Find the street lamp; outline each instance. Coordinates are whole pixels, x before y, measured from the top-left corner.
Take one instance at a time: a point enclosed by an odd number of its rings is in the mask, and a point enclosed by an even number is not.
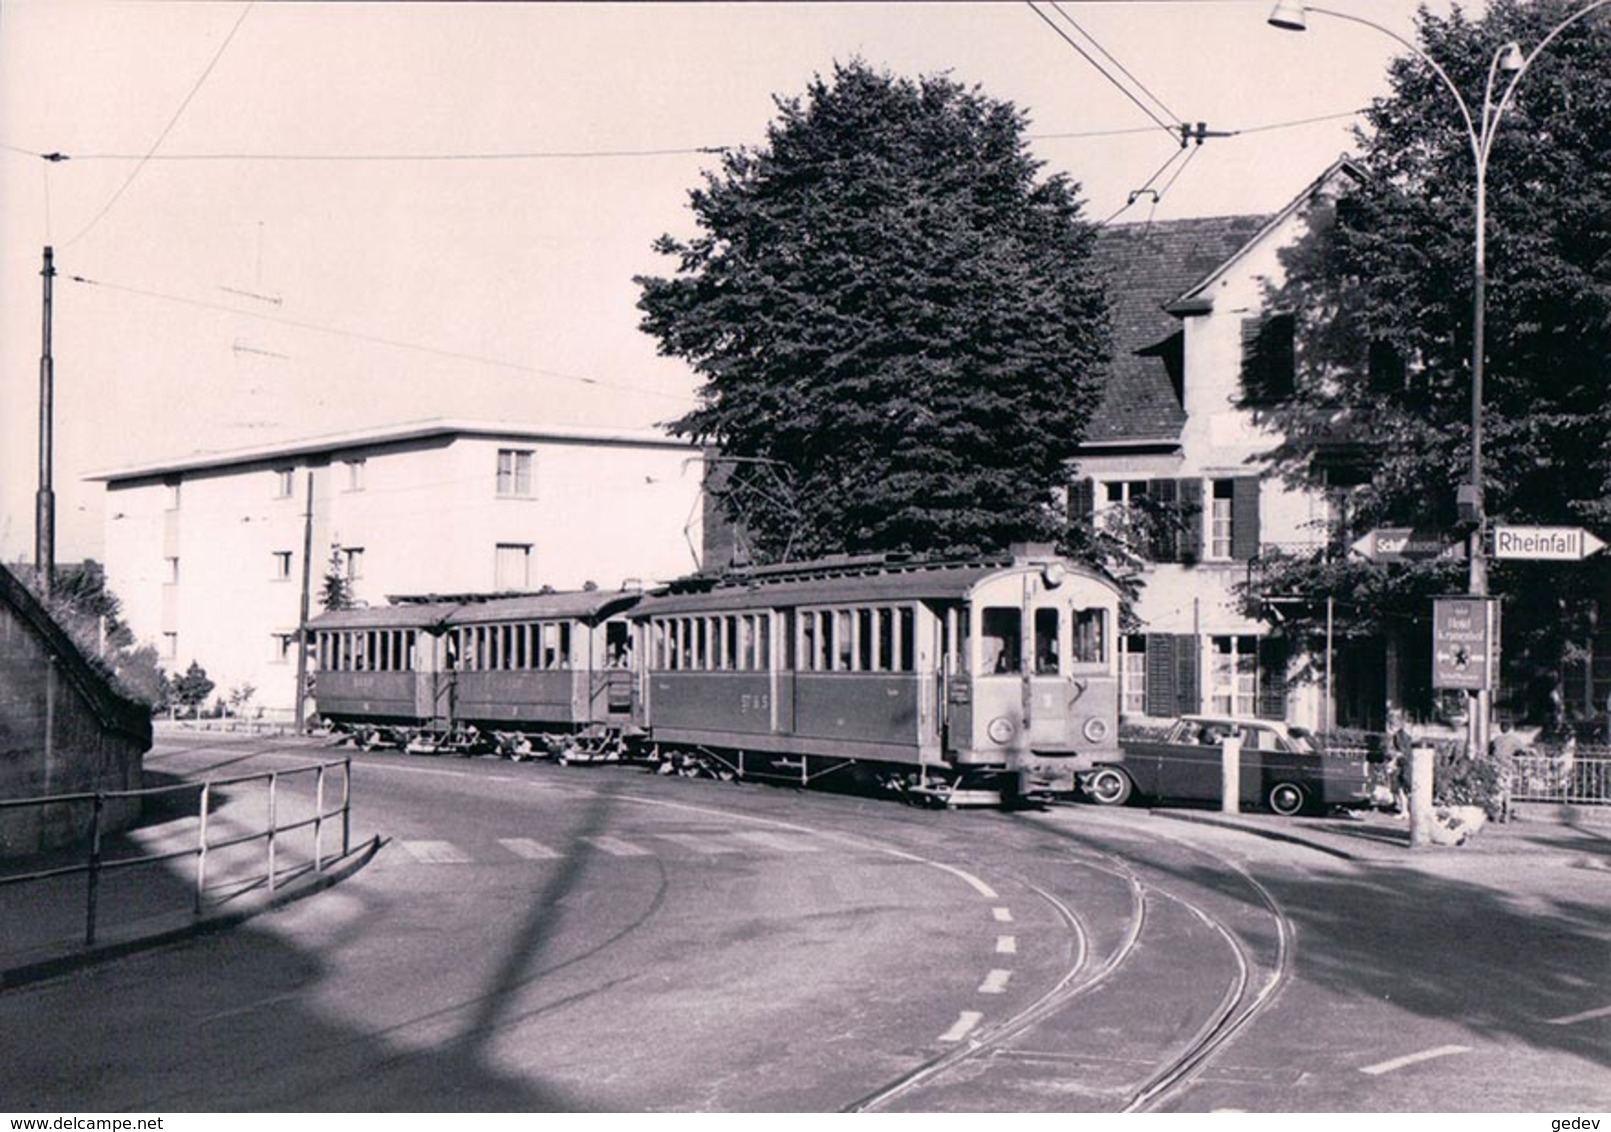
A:
[[[1280,30],[1306,31],[1308,15],[1321,15],[1366,26],[1397,41],[1429,67],[1451,93],[1458,107],[1474,160],[1475,179],[1471,385],[1471,445],[1469,483],[1459,486],[1457,500],[1462,519],[1474,523],[1469,539],[1469,595],[1486,596],[1489,588],[1484,544],[1483,467],[1483,390],[1485,355],[1486,257],[1486,204],[1487,170],[1494,138],[1518,84],[1535,59],[1564,31],[1595,10],[1611,5],[1611,0],[1594,0],[1554,26],[1533,49],[1525,54],[1514,40],[1496,49],[1488,70],[1480,116],[1474,116],[1461,91],[1444,68],[1418,45],[1391,29],[1357,15],[1302,3],[1298,0],[1280,0],[1266,21]],[[1491,691],[1479,690],[1469,729],[1472,755],[1487,751]],[[1495,97],[1500,74],[1509,78]]]

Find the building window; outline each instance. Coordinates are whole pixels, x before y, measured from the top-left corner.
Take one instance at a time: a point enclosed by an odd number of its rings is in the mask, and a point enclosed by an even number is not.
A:
[[[346,547],[341,550],[344,563],[344,576],[349,582],[360,580],[363,576],[364,549],[360,547]]]
[[[1097,521],[1106,529],[1116,534],[1124,534],[1143,513],[1139,508],[1149,496],[1149,485],[1147,480],[1111,481],[1099,485],[1096,506]]]
[[[180,494],[181,483],[179,479],[175,478],[164,481],[165,505],[167,510],[178,510],[180,506]]]
[[[1218,636],[1212,638],[1209,677],[1209,696],[1210,710],[1216,713],[1249,717],[1256,715],[1258,686],[1257,637],[1248,635]]]
[[[178,654],[178,634],[174,632],[163,632],[161,636],[162,646],[162,658],[169,660],[176,659]]]
[[[1122,638],[1120,644],[1120,666],[1121,712],[1126,715],[1146,715],[1147,636],[1133,633]]]
[[[1209,514],[1209,534],[1208,557],[1212,559],[1228,559],[1232,557],[1234,534],[1234,481],[1230,480],[1213,480]]]
[[[362,491],[365,487],[365,472],[366,460],[359,458],[343,461],[346,472],[346,481],[345,490],[352,492]]]
[[[295,470],[291,468],[275,469],[274,474],[275,480],[275,497],[282,499],[289,498],[293,495]]]
[[[270,663],[277,664],[288,664],[295,658],[298,634],[295,630],[274,632],[271,638],[272,644],[271,648]]]
[[[497,459],[497,477],[496,492],[498,496],[525,497],[532,493],[532,450],[499,449]]]
[[[496,548],[495,571],[495,588],[499,590],[527,590],[530,584],[530,565],[532,548],[530,544],[498,544]]]
[[[289,551],[277,551],[272,553],[272,579],[282,581],[291,579],[293,553]]]
[[[179,557],[165,557],[164,562],[164,583],[168,585],[177,585],[180,579],[179,562]]]
[[[1295,341],[1295,317],[1289,313],[1276,313],[1244,320],[1242,327],[1242,372],[1244,399],[1250,405],[1275,404],[1291,398],[1296,386]]]

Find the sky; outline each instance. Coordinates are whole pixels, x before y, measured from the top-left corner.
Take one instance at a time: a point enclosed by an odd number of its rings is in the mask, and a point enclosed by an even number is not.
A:
[[[1041,0],[1029,3],[363,4],[0,0],[0,560],[32,560],[37,481],[43,248],[54,248],[55,487],[59,562],[102,554],[103,487],[86,473],[431,417],[649,429],[693,407],[694,376],[638,329],[636,274],[670,274],[674,265],[651,249],[657,235],[695,231],[686,196],[719,161],[712,147],[762,144],[776,104],[852,57],[903,76],[943,73],[1025,110],[1035,156],[1081,183],[1090,219],[1120,222],[1276,211],[1353,144],[1351,114],[1386,91],[1385,66],[1401,47],[1380,31],[1317,15],[1302,35],[1266,27],[1270,0]],[[1412,37],[1415,0],[1332,0],[1330,4]],[[1168,125],[1182,120],[1237,134],[1183,150]]]

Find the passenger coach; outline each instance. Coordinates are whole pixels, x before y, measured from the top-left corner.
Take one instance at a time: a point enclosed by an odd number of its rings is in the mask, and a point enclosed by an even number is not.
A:
[[[842,771],[945,801],[989,800],[1026,792],[1071,791],[1098,766],[1118,762],[1115,637],[1120,595],[1112,582],[1043,548],[1025,547],[1004,558],[953,563],[865,558],[760,568],[715,579],[691,578],[640,602],[632,612],[639,655],[636,722],[653,755],[727,775],[796,777],[801,783]]]

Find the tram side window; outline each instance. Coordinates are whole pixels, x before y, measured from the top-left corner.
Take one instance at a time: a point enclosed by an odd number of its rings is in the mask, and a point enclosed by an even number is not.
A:
[[[772,655],[771,636],[772,617],[771,613],[762,613],[755,616],[756,663],[753,668],[760,671],[770,671],[772,666]]]
[[[816,645],[816,613],[805,612],[797,615],[798,635],[797,668],[801,671],[809,671],[815,667],[814,660]]]
[[[904,607],[897,610],[898,624],[898,644],[897,667],[899,671],[912,672],[917,670],[915,616],[913,608]]]
[[[853,626],[851,612],[844,610],[835,612],[835,629],[838,647],[834,665],[835,671],[852,671],[854,655]]]
[[[1075,663],[1096,664],[1106,663],[1108,658],[1107,631],[1106,626],[1107,610],[1099,609],[1074,610],[1074,629],[1073,650]]]
[[[1055,608],[1038,608],[1034,614],[1034,643],[1035,673],[1041,675],[1054,675],[1060,673],[1060,658],[1059,635],[1060,621],[1059,610]]]
[[[982,610],[981,623],[981,673],[1017,673],[1021,671],[1021,610],[1015,607],[987,607]]]

